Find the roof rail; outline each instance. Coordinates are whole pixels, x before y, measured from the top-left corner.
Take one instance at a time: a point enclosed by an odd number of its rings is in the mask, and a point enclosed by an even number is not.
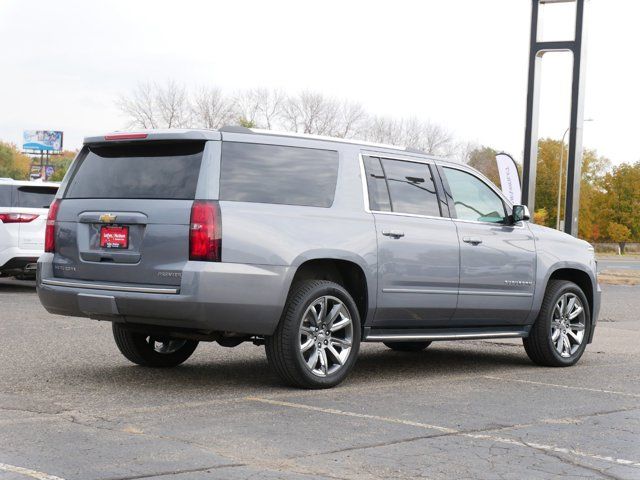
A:
[[[253,133],[253,131],[249,128],[243,126],[237,125],[226,125],[222,127],[217,131],[231,133]]]

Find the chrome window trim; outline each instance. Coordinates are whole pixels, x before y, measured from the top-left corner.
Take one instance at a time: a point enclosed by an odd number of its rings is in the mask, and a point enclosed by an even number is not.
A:
[[[436,159],[426,158],[422,156],[413,156],[408,152],[407,154],[397,153],[388,153],[381,151],[377,151],[365,149],[361,151],[361,155],[369,156],[394,160],[407,161],[416,163],[431,164],[436,164]]]
[[[435,165],[435,162],[431,161],[416,161],[398,156],[375,153],[359,152],[359,159],[364,205],[366,213],[397,216],[441,220],[452,220],[452,218],[445,216],[433,216],[398,212],[394,212],[371,210],[369,200],[369,195],[365,169],[364,164],[364,156],[370,156],[375,158],[405,161],[409,162],[425,164],[426,165]],[[433,176],[433,171],[431,171],[431,175]],[[437,201],[440,202],[439,196]]]
[[[179,293],[179,288],[173,287],[135,287],[122,285],[100,284],[81,282],[43,279],[41,284],[46,285],[74,288],[82,288],[98,290],[118,291],[127,292],[163,294],[175,294]]]
[[[445,220],[449,221],[453,220],[449,217],[421,215],[417,214],[413,214],[396,212],[392,212],[380,211],[372,210],[367,213],[373,213],[383,215],[387,215],[407,217],[421,218],[439,220]]]
[[[504,223],[484,222],[480,221],[468,220],[453,218],[451,220],[457,223],[466,223],[483,225],[512,228],[517,228],[521,229],[524,228],[523,222],[519,222],[516,224],[511,225]]]

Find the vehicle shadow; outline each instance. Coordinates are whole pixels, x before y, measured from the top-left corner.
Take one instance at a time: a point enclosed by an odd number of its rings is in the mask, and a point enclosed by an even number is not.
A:
[[[7,278],[0,278],[0,293],[19,293],[24,292],[26,293],[30,292],[35,293],[36,282],[28,280],[17,280],[11,277]]]
[[[111,386],[142,391],[149,394],[166,392],[166,388],[178,389],[186,397],[193,393],[209,389],[216,395],[230,393],[245,395],[260,393],[267,394],[295,390],[284,385],[270,368],[262,350],[252,352],[248,355],[228,349],[221,360],[216,359],[217,355],[201,355],[176,368],[170,369],[156,369],[124,364],[112,365],[89,365],[74,369],[73,375],[89,384],[107,382]],[[423,352],[397,352],[368,345],[361,352],[357,363],[349,378],[343,385],[374,385],[393,382],[408,382],[429,379],[436,380],[454,375],[489,375],[505,368],[533,367],[522,349],[515,345],[492,345],[490,351],[480,345],[475,349],[450,343],[431,346]]]

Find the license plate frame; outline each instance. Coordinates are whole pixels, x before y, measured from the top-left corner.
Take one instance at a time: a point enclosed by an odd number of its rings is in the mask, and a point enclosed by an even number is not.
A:
[[[118,249],[120,250],[129,248],[129,226],[105,225],[100,227],[100,248],[107,249]]]

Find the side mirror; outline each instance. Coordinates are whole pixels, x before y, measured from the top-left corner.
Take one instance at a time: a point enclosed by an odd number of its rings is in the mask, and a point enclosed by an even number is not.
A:
[[[521,221],[526,221],[530,220],[530,213],[528,207],[524,205],[513,205],[512,215],[513,223],[517,223]]]

